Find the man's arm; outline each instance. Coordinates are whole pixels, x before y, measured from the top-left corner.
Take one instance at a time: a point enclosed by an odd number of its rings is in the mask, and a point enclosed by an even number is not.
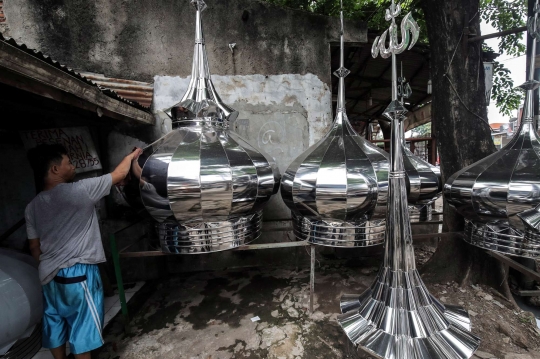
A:
[[[40,244],[40,239],[38,238],[34,238],[36,239],[29,239],[29,247],[31,254],[36,260],[38,263],[40,260],[40,256],[42,252],[41,253]]]
[[[112,184],[114,185],[120,183],[128,174],[131,167],[132,161],[136,160],[142,152],[141,148],[136,148],[133,152],[126,156],[122,161],[115,169],[111,174],[112,178]]]

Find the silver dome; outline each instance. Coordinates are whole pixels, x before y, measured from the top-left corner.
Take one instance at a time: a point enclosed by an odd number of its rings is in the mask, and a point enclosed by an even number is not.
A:
[[[499,151],[457,172],[449,178],[444,187],[444,197],[466,220],[466,241],[476,246],[495,251],[525,257],[540,257],[540,228],[538,219],[540,218],[540,140],[533,123],[533,93],[540,83],[533,80],[536,43],[538,36],[534,36],[529,80],[521,86],[526,92],[523,117],[519,129],[509,143]],[[537,28],[535,18],[531,18],[534,24],[529,23],[529,35],[532,27]]]
[[[402,150],[404,166],[406,174],[407,197],[410,220],[412,222],[424,222],[432,219],[432,205],[441,194],[442,188],[442,181],[440,169],[417,156],[413,154],[406,145],[404,128],[402,126]],[[400,99],[401,104],[404,105],[404,100],[412,95],[412,89],[402,74],[397,80],[398,84],[397,95]]]
[[[296,159],[288,168],[282,179],[281,190],[282,198],[293,214],[293,228],[298,240],[307,240],[314,244],[336,247],[369,246],[383,243],[385,226],[384,215],[387,198],[388,176],[388,165],[387,154],[358,135],[350,124],[345,111],[345,101],[344,78],[351,72],[344,68],[343,41],[343,16],[341,16],[341,43],[340,68],[333,73],[339,78],[337,113],[331,129],[324,137]]]
[[[238,112],[223,103],[212,84],[203,36],[201,14],[207,5],[201,0],[190,1],[196,7],[196,33],[191,82],[180,102],[164,112],[171,118],[173,125],[172,131],[145,149],[131,172],[139,179],[140,198],[149,214],[158,222],[158,232],[163,252],[171,253],[205,253],[234,248],[255,240],[261,234],[262,208],[271,196],[278,192],[280,177],[279,171],[273,159],[230,130],[228,124],[236,119]]]
[[[442,189],[442,182],[440,169],[415,155],[405,146],[403,146],[403,160],[407,178],[408,202],[409,213],[411,222],[422,222],[432,220],[432,204],[440,197]]]

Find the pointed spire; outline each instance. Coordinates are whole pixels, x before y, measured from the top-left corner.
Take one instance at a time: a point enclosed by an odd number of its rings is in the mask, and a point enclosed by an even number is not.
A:
[[[340,2],[340,20],[341,24],[340,29],[340,68],[333,72],[334,75],[339,78],[338,93],[338,98],[336,111],[337,113],[341,112],[346,113],[345,90],[344,78],[351,72],[344,67],[344,31],[343,8],[342,0]]]
[[[206,3],[202,0],[192,0],[191,3],[196,9],[195,31],[195,40],[191,79],[188,90],[182,100],[190,99],[198,101],[208,98],[208,82],[211,81],[211,77],[209,69],[202,23],[202,13],[207,7]]]
[[[208,125],[216,125],[225,127],[238,116],[238,112],[225,104],[223,102],[217,93],[212,82],[206,50],[202,21],[202,13],[207,7],[206,3],[202,0],[190,0],[191,4],[195,7],[196,11],[195,28],[195,40],[191,79],[187,90],[179,103],[171,108],[169,115],[173,118],[173,126],[205,123]]]

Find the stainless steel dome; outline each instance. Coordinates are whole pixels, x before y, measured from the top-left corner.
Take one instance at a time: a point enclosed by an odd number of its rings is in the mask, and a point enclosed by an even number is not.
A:
[[[432,219],[432,205],[441,194],[442,190],[442,181],[440,169],[417,156],[412,153],[410,149],[406,146],[404,128],[402,127],[402,136],[403,140],[402,145],[402,149],[403,159],[407,180],[406,179],[409,216],[411,222],[424,222]],[[400,99],[402,106],[405,99],[410,97],[412,93],[412,89],[402,74],[397,80],[398,84],[397,94]]]
[[[294,232],[298,240],[307,240],[314,244],[336,247],[369,246],[383,243],[385,226],[384,214],[386,206],[388,181],[388,165],[387,154],[358,135],[350,124],[345,111],[345,101],[344,78],[351,72],[344,68],[343,39],[343,17],[341,17],[341,43],[340,68],[333,73],[339,78],[337,113],[331,129],[319,142],[312,146],[292,163],[283,176],[281,193],[285,203],[292,210]]]
[[[441,194],[442,188],[442,182],[440,170],[439,168],[430,164],[414,154],[403,144],[403,158],[407,181],[407,194],[409,213],[411,222],[422,222],[432,220],[432,205]]]
[[[262,217],[262,208],[272,195],[278,192],[280,177],[279,171],[273,159],[230,130],[228,124],[236,119],[238,112],[223,103],[212,84],[206,52],[202,27],[201,14],[207,5],[201,0],[190,1],[196,7],[196,33],[191,82],[180,102],[164,112],[172,119],[173,130],[145,149],[133,169],[133,173],[139,180],[140,198],[149,214],[158,222],[158,232],[163,252],[171,253],[205,253],[230,249],[250,242],[260,236]]]
[[[535,16],[529,23],[529,34],[534,36],[529,80],[521,86],[526,92],[523,117],[519,129],[509,143],[499,151],[461,170],[450,177],[444,187],[444,197],[466,219],[465,240],[469,243],[490,250],[525,257],[540,257],[540,228],[538,219],[540,218],[540,140],[533,123],[533,92],[540,84],[533,79],[537,37]]]

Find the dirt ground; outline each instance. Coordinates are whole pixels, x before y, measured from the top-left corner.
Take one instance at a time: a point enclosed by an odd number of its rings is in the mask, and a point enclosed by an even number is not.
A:
[[[314,314],[309,314],[309,268],[291,269],[251,269],[196,273],[166,278],[149,284],[132,299],[130,333],[125,335],[119,315],[104,332],[106,344],[96,356],[102,359],[171,358],[200,359],[248,359],[263,358],[280,359],[365,358],[369,357],[355,351],[337,324],[336,317],[339,311],[339,299],[343,293],[360,293],[374,281],[378,270],[379,259],[353,260],[318,257],[317,265]],[[521,311],[493,290],[478,286],[459,288],[456,283],[440,283],[428,286],[429,291],[444,303],[463,305],[471,315],[473,332],[483,340],[477,358],[520,359],[540,358],[540,332],[531,313]],[[433,248],[421,247],[416,250],[419,265],[423,264],[433,252]]]

